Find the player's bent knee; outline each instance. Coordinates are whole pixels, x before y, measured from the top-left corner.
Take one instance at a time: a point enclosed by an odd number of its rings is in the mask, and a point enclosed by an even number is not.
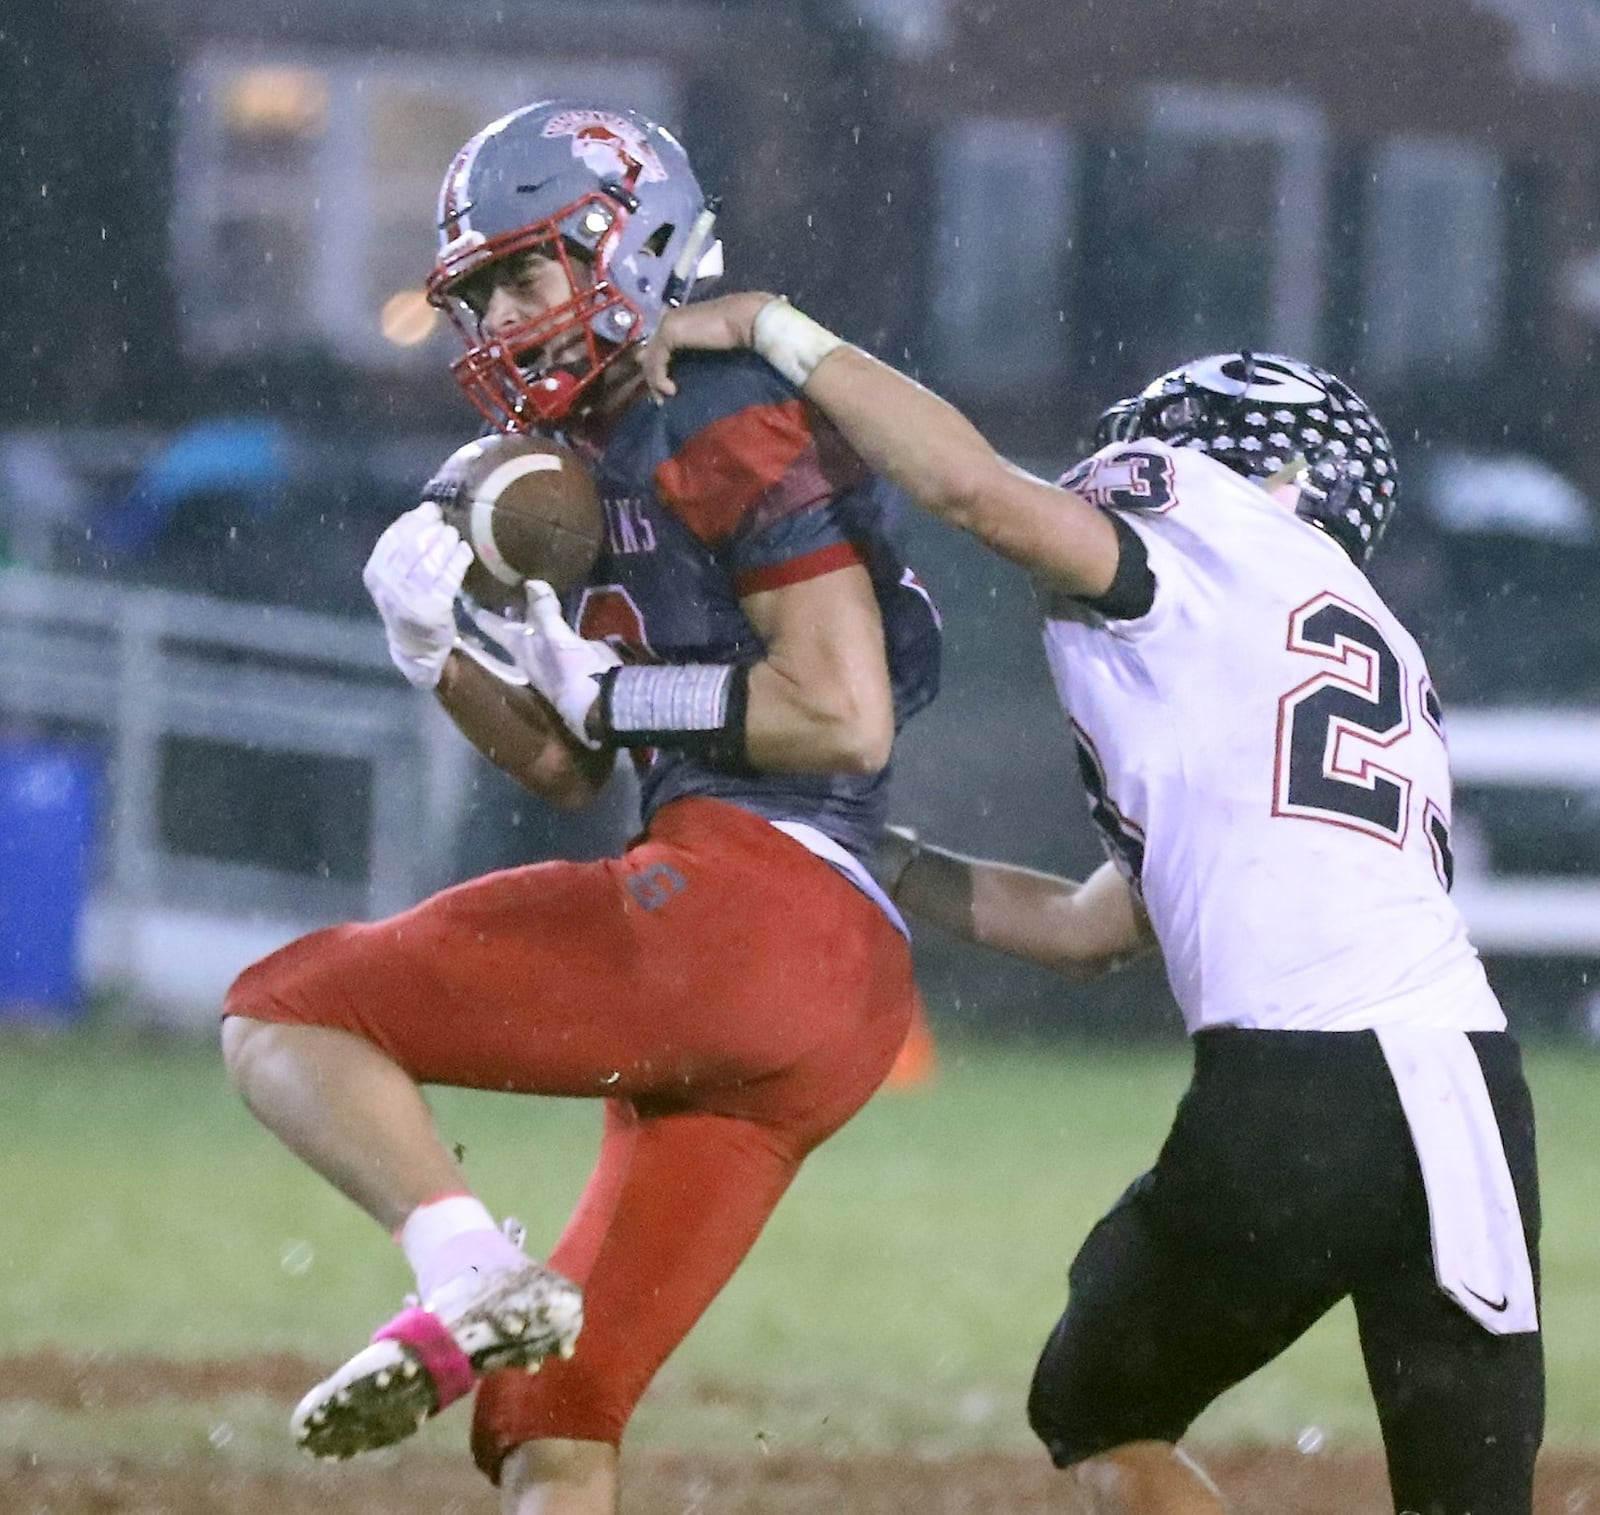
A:
[[[253,1091],[257,1092],[263,1075],[270,1079],[270,1066],[284,1050],[283,1039],[298,1028],[242,1015],[229,1014],[221,1024],[221,1049],[224,1066],[235,1091],[254,1107]]]
[[[314,931],[292,941],[252,963],[239,974],[224,995],[223,1017],[237,1016],[275,1022],[306,1020],[308,1007],[328,998],[347,998],[352,988],[371,993],[390,991],[409,980],[406,965],[396,961],[390,947],[392,933],[384,932],[384,924],[349,923]]]
[[[1091,1511],[1120,1510],[1137,1498],[1138,1486],[1137,1464],[1129,1455],[1133,1447],[1149,1447],[1150,1443],[1138,1443],[1128,1447],[1114,1447],[1076,1461],[1066,1468],[1068,1476]]]
[[[273,981],[276,975],[273,957],[269,956],[248,967],[235,978],[224,995],[222,1010],[223,1041],[225,1057],[230,1045],[241,1048],[251,1040],[253,1027],[258,1028],[275,1018],[270,1014]]]
[[[1115,1515],[1146,1510],[1183,1511],[1187,1515],[1224,1515],[1224,1506],[1218,1491],[1205,1472],[1174,1443],[1163,1440],[1141,1440],[1108,1448],[1073,1464],[1069,1471],[1082,1501],[1097,1515]]]
[[[1045,1447],[1057,1467],[1067,1468],[1108,1443],[1085,1434],[1079,1402],[1082,1396],[1075,1391],[1074,1378],[1062,1350],[1063,1326],[1058,1324],[1040,1356],[1030,1388],[1026,1409],[1029,1426]]]
[[[265,1023],[232,1011],[227,1011],[219,1029],[223,1062],[235,1090],[242,1093],[247,1082],[250,1065],[260,1049],[263,1034],[271,1028]]]
[[[1028,1423],[1059,1469],[1074,1469],[1092,1460],[1117,1456],[1124,1447],[1171,1445],[1170,1428],[1144,1404],[1132,1401],[1125,1387],[1084,1371],[1084,1364],[1069,1355],[1059,1327],[1039,1359],[1027,1402]]]
[[[643,1386],[633,1389],[623,1377],[602,1371],[578,1357],[570,1361],[547,1361],[536,1376],[514,1369],[489,1374],[479,1387],[471,1435],[471,1449],[476,1466],[495,1484],[502,1483],[508,1460],[522,1448],[601,1447],[618,1448]]]
[[[596,1510],[614,1508],[617,1482],[618,1452],[613,1444],[563,1438],[528,1441],[512,1449],[500,1463],[499,1476],[503,1509],[520,1510],[522,1499],[531,1501],[530,1508],[543,1508],[546,1492],[558,1487],[570,1502],[575,1499]]]

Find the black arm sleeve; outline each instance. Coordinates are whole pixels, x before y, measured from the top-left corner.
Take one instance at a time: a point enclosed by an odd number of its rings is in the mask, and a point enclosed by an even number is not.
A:
[[[1080,602],[1110,619],[1129,620],[1144,616],[1152,608],[1155,590],[1155,578],[1149,566],[1145,544],[1140,536],[1117,511],[1107,511],[1117,534],[1119,545],[1118,561],[1113,581],[1104,594],[1096,597],[1082,597]]]

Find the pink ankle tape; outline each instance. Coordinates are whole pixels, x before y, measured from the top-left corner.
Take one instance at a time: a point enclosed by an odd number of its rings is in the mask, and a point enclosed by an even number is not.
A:
[[[476,1381],[476,1375],[469,1359],[437,1316],[419,1307],[412,1307],[405,1310],[373,1334],[373,1341],[394,1340],[414,1351],[434,1384],[437,1398],[436,1410],[441,1410],[470,1392]]]

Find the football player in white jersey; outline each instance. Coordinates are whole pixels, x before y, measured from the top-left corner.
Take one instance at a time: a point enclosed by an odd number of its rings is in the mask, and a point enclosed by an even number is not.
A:
[[[669,394],[674,349],[752,346],[802,389],[865,458],[931,512],[1033,572],[1043,610],[1045,647],[1108,861],[1082,884],[889,837],[886,868],[901,906],[969,938],[1081,977],[1157,946],[1195,1047],[1195,1075],[1158,1159],[1090,1233],[1071,1268],[1069,1304],[1041,1355],[1028,1404],[1032,1426],[1096,1511],[1142,1515],[1217,1515],[1222,1498],[1177,1443],[1207,1404],[1279,1353],[1343,1297],[1352,1297],[1398,1510],[1428,1515],[1528,1515],[1544,1405],[1537,1294],[1538,1197],[1531,1103],[1515,1043],[1450,896],[1450,781],[1441,710],[1417,646],[1361,572],[1397,501],[1391,442],[1362,399],[1331,373],[1285,357],[1241,352],[1204,358],[1168,373],[1102,416],[1095,452],[1053,485],[1010,465],[946,402],[769,295],[744,293],[670,312],[650,343],[645,370],[656,393]]]

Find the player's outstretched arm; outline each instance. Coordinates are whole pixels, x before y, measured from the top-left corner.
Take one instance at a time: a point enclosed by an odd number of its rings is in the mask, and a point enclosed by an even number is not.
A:
[[[1070,594],[1095,597],[1110,589],[1116,570],[1119,542],[1108,518],[1079,495],[1055,486],[1002,459],[966,417],[941,397],[826,330],[782,299],[751,291],[669,310],[643,351],[644,372],[653,392],[664,397],[676,391],[669,371],[674,350],[752,347],[795,384],[830,419],[869,466],[897,483],[922,507]]]
[[[920,842],[911,831],[890,827],[880,844],[873,869],[895,902],[912,918],[936,925],[960,938],[1039,964],[1072,979],[1089,979],[1114,970],[1156,944],[1148,921],[1127,883],[1109,861],[1081,882],[997,861],[968,857]]]

